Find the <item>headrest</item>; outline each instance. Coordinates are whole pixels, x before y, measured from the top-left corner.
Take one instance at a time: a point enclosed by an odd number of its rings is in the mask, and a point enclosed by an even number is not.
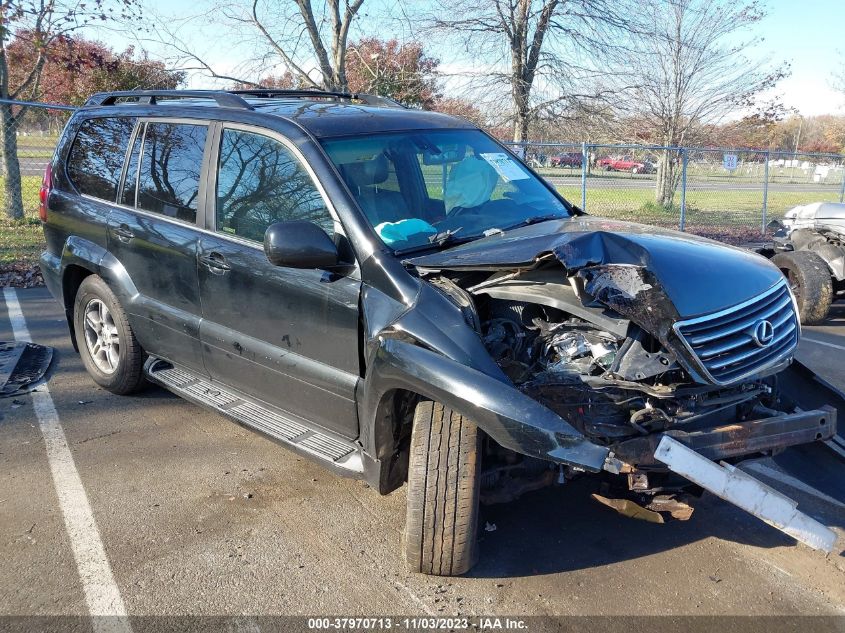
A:
[[[343,174],[349,185],[359,187],[371,186],[385,182],[388,178],[389,172],[388,160],[384,153],[379,153],[375,158],[342,165]]]

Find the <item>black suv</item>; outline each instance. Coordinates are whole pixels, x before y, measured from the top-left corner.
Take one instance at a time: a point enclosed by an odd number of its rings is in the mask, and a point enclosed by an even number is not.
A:
[[[686,514],[684,490],[735,475],[709,460],[730,461],[832,436],[836,415],[828,409],[802,410],[780,393],[775,374],[789,365],[800,335],[793,298],[778,269],[757,255],[684,234],[585,216],[497,141],[463,119],[401,107],[377,96],[267,90],[230,92],[194,91],[96,94],[70,119],[45,175],[41,198],[47,249],[40,260],[45,282],[64,308],[76,348],[96,383],[117,394],[130,394],[150,381],[223,414],[386,494],[408,482],[405,555],[411,570],[444,575],[465,573],[475,560],[479,504],[505,501],[523,492],[592,471],[620,485],[614,496],[650,506],[642,512]],[[715,470],[704,476],[689,466],[701,454]]]

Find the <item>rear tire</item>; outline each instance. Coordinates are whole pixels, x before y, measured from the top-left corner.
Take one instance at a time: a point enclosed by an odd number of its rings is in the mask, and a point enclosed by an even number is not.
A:
[[[136,338],[125,313],[117,298],[103,280],[98,275],[91,275],[82,280],[74,302],[74,329],[78,347],[85,367],[96,383],[112,393],[124,395],[136,392],[145,386],[143,367],[146,356]]]
[[[407,566],[410,571],[434,575],[453,576],[465,573],[476,563],[481,455],[481,434],[475,424],[456,412],[436,402],[424,401],[416,406],[412,431],[408,480],[407,511],[404,548]]]
[[[824,260],[818,255],[810,251],[789,251],[776,254],[771,261],[784,273],[796,297],[801,323],[808,325],[814,325],[822,323],[827,317],[833,297],[833,290],[830,270]]]

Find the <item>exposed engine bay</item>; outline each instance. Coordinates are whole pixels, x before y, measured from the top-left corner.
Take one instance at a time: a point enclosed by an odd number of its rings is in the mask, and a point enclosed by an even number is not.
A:
[[[681,424],[717,422],[708,418],[719,413],[721,419],[744,419],[757,407],[762,415],[775,405],[772,385],[763,381],[747,383],[727,388],[710,388],[697,385],[655,338],[632,323],[629,336],[621,337],[604,330],[587,320],[544,306],[492,300],[489,305],[490,317],[482,323],[483,340],[496,361],[519,388],[555,411],[592,439],[608,444],[620,438],[653,433]]]
[[[507,376],[522,391],[554,411],[592,440],[605,445],[678,427],[689,430],[731,421],[780,415],[784,412],[773,377],[758,378],[729,385],[714,385],[698,380],[679,362],[678,355],[654,335],[591,297],[573,278],[571,284],[560,267],[553,266],[510,278],[499,276],[466,287],[478,318],[477,328],[488,351]],[[466,286],[467,278],[439,282]],[[534,301],[512,300],[520,295],[530,296]]]

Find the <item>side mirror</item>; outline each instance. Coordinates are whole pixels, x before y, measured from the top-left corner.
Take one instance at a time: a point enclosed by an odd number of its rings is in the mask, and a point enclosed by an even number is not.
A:
[[[336,245],[324,230],[312,222],[301,220],[280,222],[274,223],[266,229],[264,240],[264,251],[269,261],[274,265],[305,269],[318,269],[329,268],[337,265],[339,257]]]

